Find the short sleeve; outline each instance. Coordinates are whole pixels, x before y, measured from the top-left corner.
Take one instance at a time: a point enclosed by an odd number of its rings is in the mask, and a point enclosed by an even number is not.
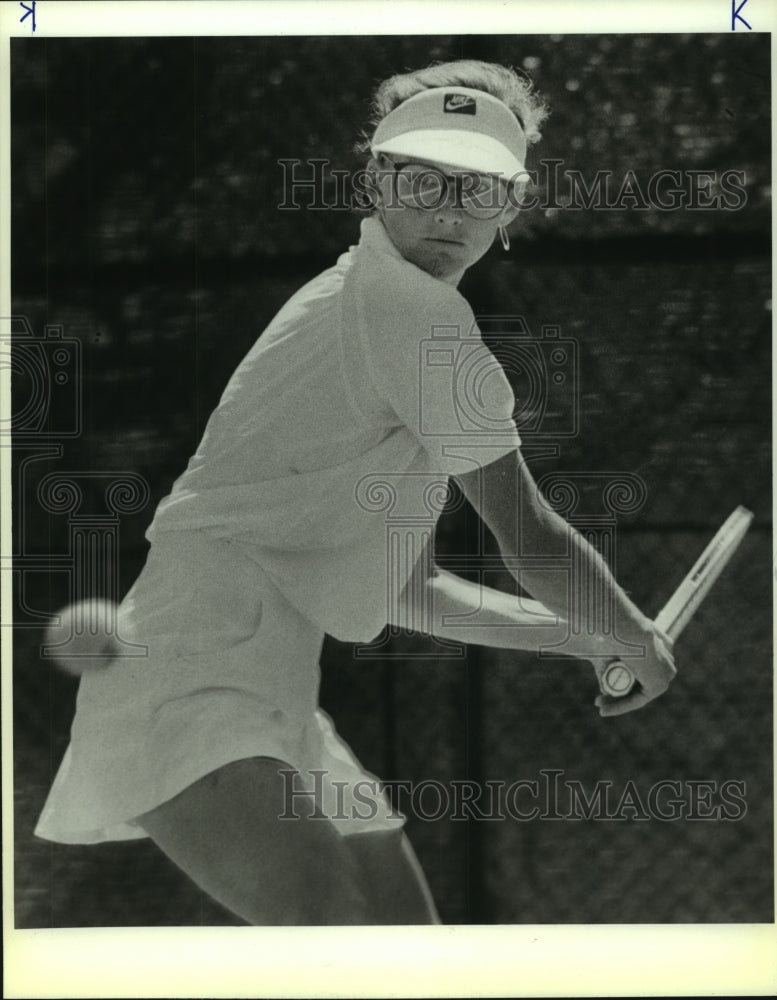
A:
[[[434,468],[446,474],[463,473],[488,464],[521,445],[513,418],[516,400],[503,368],[483,340],[472,310],[456,289],[427,275],[410,265],[396,269],[396,276],[402,275],[402,281],[390,280],[394,275],[382,275],[382,279],[365,282],[360,298],[359,323],[365,362],[382,401],[416,437],[429,454]]]

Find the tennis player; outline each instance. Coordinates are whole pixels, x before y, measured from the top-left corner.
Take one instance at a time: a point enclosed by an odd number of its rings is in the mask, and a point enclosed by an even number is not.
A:
[[[619,638],[644,651],[631,665],[639,683],[622,701],[598,697],[603,716],[639,708],[664,691],[675,673],[668,641],[627,598],[595,551],[542,501],[520,452],[511,387],[492,355],[477,434],[462,424],[456,364],[419,365],[425,343],[440,330],[485,352],[472,312],[456,288],[464,272],[484,255],[498,234],[507,248],[528,146],[537,140],[546,110],[528,82],[502,66],[463,60],[393,77],[380,85],[375,98],[376,127],[367,145],[376,207],[362,222],[360,242],[289,299],[235,372],[186,470],[159,506],[147,534],[151,547],[145,567],[119,609],[119,634],[148,648],[146,659],[114,658],[81,678],[71,741],[35,831],[41,837],[72,844],[149,837],[203,890],[250,924],[419,924],[440,922],[429,889],[402,828],[404,821],[378,787],[365,808],[364,789],[377,787],[318,706],[319,657],[325,632],[345,641],[371,641],[391,620],[447,638],[518,649],[536,649],[565,639],[571,598],[579,608],[602,589],[616,611]],[[532,601],[477,586],[436,568],[427,546],[397,574],[386,548],[386,519],[371,502],[369,484],[384,477],[403,509],[423,514],[426,487],[454,475],[496,540]],[[612,640],[592,621],[563,648],[600,666],[612,652]],[[521,559],[576,548],[584,569],[573,581]],[[480,609],[492,624],[474,630],[450,622]]]

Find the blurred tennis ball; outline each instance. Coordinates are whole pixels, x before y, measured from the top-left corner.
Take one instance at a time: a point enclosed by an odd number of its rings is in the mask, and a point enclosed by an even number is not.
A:
[[[61,670],[73,676],[80,676],[88,671],[104,668],[113,658],[114,640],[118,607],[115,603],[98,599],[87,599],[66,606],[58,612],[56,618],[46,629],[43,645],[44,659],[52,659]]]

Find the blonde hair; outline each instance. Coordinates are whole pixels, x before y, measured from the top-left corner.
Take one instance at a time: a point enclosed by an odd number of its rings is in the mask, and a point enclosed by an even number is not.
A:
[[[382,82],[375,92],[372,102],[371,129],[369,135],[365,132],[357,147],[358,152],[369,153],[373,131],[383,118],[401,103],[426,89],[450,86],[459,86],[484,91],[501,100],[513,113],[523,128],[528,144],[535,144],[541,137],[540,127],[550,113],[547,106],[534,89],[532,81],[525,75],[521,75],[513,68],[477,60],[460,60],[451,62],[437,63],[420,70],[395,75]]]

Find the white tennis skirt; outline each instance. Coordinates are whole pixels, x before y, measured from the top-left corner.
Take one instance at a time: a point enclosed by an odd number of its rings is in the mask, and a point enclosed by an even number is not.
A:
[[[286,777],[287,803],[291,811],[298,792],[314,792],[324,813],[344,835],[399,828],[405,819],[391,806],[376,777],[363,769],[318,704],[320,675],[319,660],[324,634],[297,611],[236,541],[215,539],[201,531],[164,533],[152,546],[145,567],[118,611],[118,635],[126,652],[106,667],[82,675],[70,743],[35,829],[36,836],[64,843],[91,843],[147,837],[137,819],[208,773],[232,761],[258,756],[280,759],[298,773]]]

